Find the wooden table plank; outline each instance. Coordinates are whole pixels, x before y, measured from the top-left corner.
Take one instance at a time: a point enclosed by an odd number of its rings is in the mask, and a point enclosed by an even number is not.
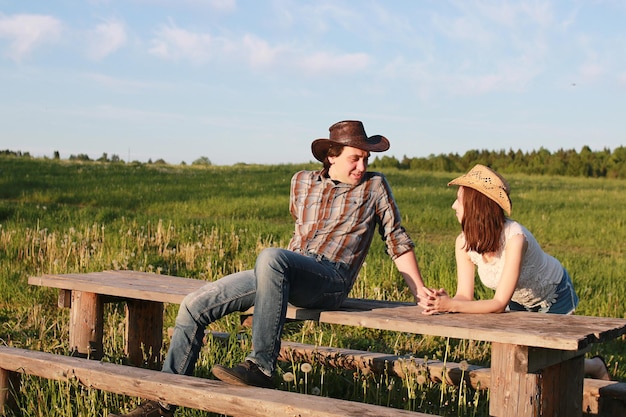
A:
[[[180,304],[186,295],[205,285],[207,281],[150,273],[123,270],[117,271],[93,272],[85,274],[46,274],[41,276],[29,277],[28,284],[70,290],[89,292],[105,295],[145,300]]]
[[[421,308],[410,303],[403,303],[349,299],[340,310],[327,311],[297,308],[290,305],[287,317],[291,319],[320,321],[325,323],[354,326],[462,339],[515,344],[533,347],[574,351],[582,350],[594,343],[599,343],[614,339],[626,333],[626,320],[622,319],[573,315],[559,315],[517,312],[486,314],[446,314],[427,316],[421,314]],[[204,285],[206,281],[133,271],[106,271],[86,274],[47,275],[29,278],[29,284],[131,298],[180,304],[185,295]]]
[[[626,320],[610,318],[569,315],[542,314],[527,312],[515,312],[484,314],[446,314],[427,316],[421,314],[421,308],[416,306],[385,308],[357,312],[337,311],[322,311],[318,320],[326,323],[339,324],[454,338],[505,343],[561,350],[581,350],[593,343],[599,343],[612,340],[626,332]]]

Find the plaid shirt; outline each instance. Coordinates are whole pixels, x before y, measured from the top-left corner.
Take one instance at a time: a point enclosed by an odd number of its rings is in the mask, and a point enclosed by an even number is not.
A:
[[[362,182],[356,186],[332,181],[324,171],[300,171],[293,176],[291,182],[290,211],[295,220],[295,231],[288,248],[296,252],[316,256],[322,256],[331,261],[346,265],[350,272],[350,277],[354,280],[368,252],[377,225],[380,234],[386,245],[386,252],[394,259],[412,249],[414,244],[400,223],[401,217],[390,187],[386,179],[381,173],[367,172]]]

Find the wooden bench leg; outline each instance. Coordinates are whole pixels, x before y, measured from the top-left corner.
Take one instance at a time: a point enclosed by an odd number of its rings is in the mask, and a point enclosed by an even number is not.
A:
[[[103,331],[103,302],[101,298],[98,294],[79,291],[72,291],[72,297],[70,315],[70,350],[73,356],[86,357],[98,360],[102,358],[103,354],[103,347],[102,343]]]
[[[21,383],[21,378],[19,373],[13,372],[0,368],[0,415],[6,415],[8,410],[12,410],[17,414],[17,402],[13,394],[18,391]]]
[[[138,366],[146,365],[151,368],[159,368],[161,364],[161,351],[163,340],[163,303],[157,302],[129,299],[126,304],[126,338],[125,351],[131,365]]]
[[[531,361],[528,347],[499,343],[492,343],[491,363],[490,416],[496,417],[515,416],[519,417],[554,416],[582,417],[582,398],[584,375],[584,356],[577,356],[549,366],[536,372],[529,372],[528,365]]]

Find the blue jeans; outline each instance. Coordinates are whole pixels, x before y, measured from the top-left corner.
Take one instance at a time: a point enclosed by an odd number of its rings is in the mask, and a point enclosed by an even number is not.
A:
[[[512,311],[522,311],[543,312],[557,314],[569,314],[573,313],[579,302],[579,298],[576,293],[570,276],[567,270],[563,267],[563,276],[556,290],[555,300],[545,311],[539,307],[531,308],[527,308],[515,302],[511,301],[508,308]]]
[[[281,337],[288,303],[301,307],[323,309],[334,309],[339,307],[347,296],[351,288],[350,270],[345,264],[331,262],[320,256],[300,254],[286,249],[270,248],[263,250],[257,258],[254,270],[238,272],[209,283],[185,297],[179,309],[171,342],[162,371],[170,373],[192,375],[202,344],[205,328],[211,323],[233,312],[247,310],[254,305],[254,316],[252,328],[252,351],[246,359],[256,363],[266,375],[271,376],[279,353]]]

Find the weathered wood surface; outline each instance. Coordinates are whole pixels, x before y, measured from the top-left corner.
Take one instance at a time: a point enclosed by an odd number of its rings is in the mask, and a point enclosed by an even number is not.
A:
[[[542,348],[576,351],[584,349],[592,344],[611,340],[626,333],[626,320],[622,319],[571,315],[555,315],[524,312],[514,312],[494,314],[446,314],[427,316],[421,315],[421,308],[410,303],[348,299],[339,311],[324,311],[289,307],[288,318],[302,320],[315,320],[320,322],[446,337],[512,344]],[[203,285],[205,281],[132,271],[106,271],[84,274],[45,275],[29,278],[29,284],[58,288],[92,292],[105,295],[174,303],[180,303],[185,295]]]
[[[206,411],[233,416],[260,417],[270,416],[275,417],[342,417],[346,416],[365,417],[405,416],[420,417],[433,417],[426,414],[331,398],[324,398],[285,391],[229,385],[218,381],[180,375],[167,374],[162,372],[140,368],[69,357],[36,351],[0,346],[0,369],[11,372],[24,373],[55,380],[67,380],[76,379],[85,387],[121,394],[155,400]]]
[[[161,354],[161,350],[163,339],[163,316],[164,308],[162,302],[147,301],[130,299],[126,304],[125,347],[125,352],[130,363],[135,366],[140,366],[144,365],[156,369],[160,367],[162,361]]]
[[[626,320],[622,319],[569,315],[540,314],[528,312],[514,312],[487,314],[446,314],[427,316],[421,314],[421,308],[417,306],[400,306],[392,307],[381,305],[381,308],[363,309],[361,301],[348,300],[340,311],[320,311],[318,320],[325,323],[339,324],[454,338],[514,344],[535,347],[564,350],[581,350],[592,344],[608,341],[626,333]]]
[[[614,381],[591,380],[586,379],[584,384],[583,403],[583,411],[587,417],[597,416],[620,417],[626,416],[626,383],[622,383]]]
[[[421,308],[409,303],[348,299],[340,310],[326,311],[288,307],[287,318],[301,320],[314,320],[325,323],[481,341],[492,342],[492,393],[490,399],[490,415],[500,417],[511,415],[521,416],[550,415],[554,413],[571,417],[581,416],[583,357],[593,343],[605,342],[626,334],[626,319],[514,312],[495,314],[447,314],[427,316],[421,314]],[[67,290],[87,292],[124,299],[151,300],[143,302],[167,302],[180,303],[186,294],[205,284],[205,281],[130,271],[109,271],[85,274],[51,275],[29,278],[29,284],[60,288],[62,293]],[[137,340],[152,340],[151,334],[138,335]],[[566,381],[566,390],[554,389]],[[91,335],[85,335],[84,339],[95,342]],[[81,330],[74,327],[76,331],[86,331],[88,326]]]
[[[279,360],[290,363],[297,362],[305,362],[316,363],[324,366],[354,370],[360,369],[363,373],[385,374],[394,375],[404,379],[421,375],[435,383],[444,382],[451,385],[459,386],[462,380],[469,386],[477,390],[485,390],[491,387],[491,368],[464,363],[446,362],[435,360],[427,360],[407,355],[402,356],[358,350],[319,346],[288,341],[282,341]],[[586,377],[583,382],[583,389],[582,412],[587,417],[621,417],[626,416],[626,382],[597,380]],[[231,337],[230,333],[218,332],[209,332],[208,336],[219,341]]]
[[[491,360],[491,379],[489,409],[491,416],[582,416],[582,409],[584,369],[584,359],[582,355],[545,367],[539,372],[531,372],[521,364],[530,363],[529,356],[530,352],[528,347],[499,343],[492,343]]]
[[[490,380],[490,369],[486,367],[463,363],[447,362],[436,360],[428,360],[408,355],[397,355],[342,348],[319,346],[282,340],[278,360],[287,363],[300,363],[304,362],[315,363],[327,367],[351,370],[359,370],[365,374],[392,375],[404,379],[422,375],[436,383],[444,382],[450,385],[460,385],[462,379],[474,389],[484,390],[489,388]],[[225,344],[231,336],[230,333],[211,331],[206,331],[205,343],[214,340]],[[173,328],[168,328],[169,338],[173,333]]]
[[[47,274],[40,276],[29,277],[28,283],[33,285],[95,293],[104,295],[153,301],[180,304],[186,295],[201,287],[207,282],[201,280],[142,272],[122,270],[120,271],[110,271],[70,274]]]
[[[12,392],[17,392],[21,385],[20,374],[3,369],[0,365],[0,415],[5,415],[7,409],[17,409],[17,399],[12,395],[9,394]]]
[[[70,350],[79,352],[95,359],[101,359],[103,352],[102,337],[103,339],[103,304],[100,296],[94,293],[73,291],[71,295],[71,303],[73,307],[70,313],[70,325],[69,344]]]

